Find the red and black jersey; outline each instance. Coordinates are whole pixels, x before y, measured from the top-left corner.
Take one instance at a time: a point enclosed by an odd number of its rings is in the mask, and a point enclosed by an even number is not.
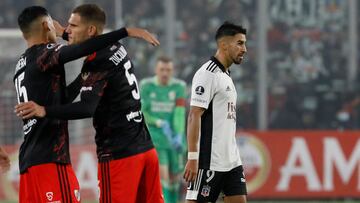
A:
[[[17,65],[14,80],[19,102],[34,101],[41,105],[57,105],[65,103],[65,96],[66,90],[64,65],[59,62],[59,51],[62,45],[48,44],[39,44],[28,49],[20,58]],[[23,120],[24,141],[20,148],[19,160],[20,164],[20,172],[23,173],[28,167],[39,164],[52,162],[65,163],[70,163],[69,150],[67,122],[62,120],[45,118],[41,119],[37,118]]]
[[[60,105],[71,102],[75,97],[81,86],[79,78],[66,88],[64,64],[70,61],[87,55],[93,52],[101,49],[127,36],[127,32],[125,28],[124,28],[87,40],[81,44],[66,46],[55,44],[40,44],[29,47],[20,58],[16,66],[14,81],[19,102],[33,101],[43,106]],[[35,165],[46,163],[70,163],[69,144],[67,121],[50,118],[31,118],[23,121],[24,140],[20,148],[19,158],[20,172],[24,173],[28,167]]]
[[[81,72],[82,84],[81,91],[81,101],[60,106],[46,106],[47,117],[66,119],[78,119],[93,116],[93,124],[96,131],[96,136],[97,152],[99,161],[103,161],[117,159],[144,152],[153,148],[153,145],[141,111],[140,94],[137,81],[133,71],[133,65],[124,47],[120,42],[87,56]]]

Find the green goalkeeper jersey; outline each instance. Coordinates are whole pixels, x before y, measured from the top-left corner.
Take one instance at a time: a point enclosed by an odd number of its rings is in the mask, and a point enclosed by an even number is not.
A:
[[[166,136],[162,132],[161,124],[165,121],[169,122],[171,127],[173,136],[180,135],[182,136],[183,144],[185,144],[185,114],[186,92],[186,85],[184,81],[177,79],[173,78],[170,80],[168,85],[160,85],[157,80],[157,76],[149,78],[146,78],[141,81],[140,86],[142,109],[147,124],[153,141],[156,148],[172,148],[171,144]]]

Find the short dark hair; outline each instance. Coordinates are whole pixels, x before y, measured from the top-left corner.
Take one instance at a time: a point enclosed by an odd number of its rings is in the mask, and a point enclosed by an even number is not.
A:
[[[98,23],[102,26],[104,26],[106,22],[106,15],[104,11],[100,7],[95,4],[82,4],[74,9],[72,12],[73,13],[79,14],[85,21],[88,21]]]
[[[163,55],[162,55],[158,57],[157,60],[159,62],[169,63],[173,61],[172,60],[170,57]]]
[[[24,34],[28,34],[30,32],[31,28],[31,24],[40,17],[49,15],[48,11],[43,7],[39,6],[32,6],[25,8],[20,14],[18,17],[18,24],[20,29]]]
[[[243,27],[241,25],[237,25],[233,23],[226,21],[218,28],[218,29],[216,33],[215,38],[217,40],[225,36],[233,36],[239,33],[246,35],[247,30]]]

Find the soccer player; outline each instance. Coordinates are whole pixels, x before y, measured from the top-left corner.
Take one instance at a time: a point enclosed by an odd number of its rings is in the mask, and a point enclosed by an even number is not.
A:
[[[192,85],[190,108],[187,133],[188,137],[188,160],[185,167],[184,177],[186,181],[190,182],[186,196],[187,202],[215,202],[221,192],[225,193],[224,199],[225,203],[242,203],[246,202],[246,183],[242,164],[236,142],[235,134],[236,130],[236,107],[237,95],[234,84],[230,76],[229,68],[233,63],[240,64],[247,50],[245,45],[246,41],[246,30],[241,26],[226,22],[218,28],[215,38],[217,43],[217,53],[198,69],[193,78]]]
[[[60,105],[73,100],[78,93],[77,89],[80,89],[80,78],[72,83],[67,91],[65,84],[65,78],[64,63],[87,55],[106,46],[116,42],[120,39],[132,34],[133,30],[128,30],[124,28],[115,31],[89,40],[81,44],[68,46],[65,46],[55,43],[56,31],[52,19],[45,8],[37,6],[33,6],[24,9],[18,18],[18,24],[29,47],[20,58],[16,66],[14,81],[18,98],[18,102],[25,102],[31,100],[43,105]],[[79,185],[70,163],[68,130],[67,127],[67,121],[50,118],[23,118],[24,140],[20,148],[19,158],[20,172],[20,182],[19,203],[58,202],[71,203],[80,202]],[[140,37],[139,33],[147,33],[143,30],[139,32],[135,30],[135,37]],[[155,42],[152,36],[145,34],[147,39]],[[18,113],[22,113],[26,114],[26,110]]]
[[[24,103],[17,106],[16,111],[23,117],[31,116],[46,117],[42,119],[57,118],[67,120],[84,118],[93,116],[93,122],[96,133],[95,139],[97,147],[99,188],[100,188],[100,203],[121,202],[131,203],[135,202],[139,203],[144,202],[159,203],[163,202],[160,180],[158,159],[141,111],[140,94],[137,81],[133,71],[133,65],[125,48],[120,42],[115,42],[111,45],[93,53],[86,58],[80,75],[82,87],[80,96],[81,100],[77,102],[63,105],[59,104],[40,106],[33,102]],[[102,33],[105,22],[105,12],[94,4],[84,4],[74,9],[69,19],[69,25],[67,29],[70,44],[77,44]],[[21,111],[26,112],[21,115]]]
[[[0,171],[2,172],[6,172],[10,167],[10,160],[8,155],[2,147],[0,147]]]
[[[165,202],[172,203],[177,203],[179,198],[180,178],[180,174],[183,170],[184,166],[184,151],[186,147],[186,143],[184,138],[185,122],[186,85],[184,81],[172,77],[173,73],[173,63],[170,58],[162,56],[157,59],[155,70],[156,76],[149,78],[143,79],[140,84],[141,99],[142,105],[142,110],[158,155],[160,164],[160,171],[161,181]]]

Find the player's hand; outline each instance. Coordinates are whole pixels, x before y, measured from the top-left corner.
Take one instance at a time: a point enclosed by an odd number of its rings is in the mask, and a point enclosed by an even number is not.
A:
[[[172,138],[172,145],[175,149],[178,152],[182,152],[183,150],[182,136],[184,135],[181,134],[176,134],[175,137]]]
[[[58,37],[62,37],[63,33],[64,33],[65,29],[58,21],[54,20],[53,19],[53,23],[56,31],[56,36]]]
[[[186,164],[184,173],[183,178],[184,178],[186,182],[194,182],[196,178],[198,170],[198,160],[188,160]]]
[[[161,126],[162,131],[164,135],[165,135],[169,142],[172,143],[172,137],[173,133],[170,125],[168,121],[162,121]]]
[[[127,32],[128,32],[128,36],[131,37],[143,39],[154,46],[156,46],[160,45],[160,43],[153,34],[149,33],[147,30],[139,28],[126,28]]]
[[[23,119],[27,119],[33,117],[39,117],[41,118],[45,116],[46,114],[45,108],[32,101],[28,101],[30,102],[21,103],[15,106],[15,112],[17,115],[17,116],[22,118]]]
[[[0,170],[1,172],[5,172],[9,170],[10,166],[10,160],[8,154],[3,150],[4,149],[0,147]]]

